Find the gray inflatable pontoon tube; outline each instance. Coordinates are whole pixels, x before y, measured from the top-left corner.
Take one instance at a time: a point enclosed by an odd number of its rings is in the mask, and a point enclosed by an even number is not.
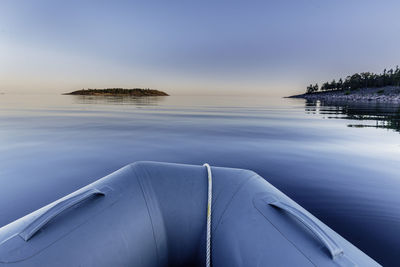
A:
[[[138,162],[129,165],[5,226],[0,229],[0,266],[137,266],[141,267],[162,266],[206,266],[206,219],[208,190],[207,167],[149,162]],[[215,267],[256,266],[378,266],[380,265],[255,173],[247,170],[211,167],[212,177],[211,265]]]

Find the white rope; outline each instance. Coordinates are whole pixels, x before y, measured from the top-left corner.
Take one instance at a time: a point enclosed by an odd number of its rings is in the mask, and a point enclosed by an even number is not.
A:
[[[208,178],[208,192],[207,213],[207,223],[206,242],[206,267],[210,267],[211,265],[211,214],[212,194],[212,177],[211,168],[209,164],[206,163],[202,166],[205,166],[207,170]]]

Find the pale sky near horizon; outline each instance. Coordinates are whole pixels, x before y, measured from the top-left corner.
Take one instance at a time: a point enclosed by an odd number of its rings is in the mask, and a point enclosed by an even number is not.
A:
[[[0,5],[0,92],[66,92],[83,88],[126,87],[148,87],[164,90],[171,94],[239,94],[284,95],[302,92],[308,84],[344,77],[355,72],[369,71],[380,72],[385,68],[391,68],[400,63],[398,48],[400,41],[399,1],[348,0],[326,1],[307,0],[257,1],[133,1],[73,0],[68,1],[44,0],[1,0]]]

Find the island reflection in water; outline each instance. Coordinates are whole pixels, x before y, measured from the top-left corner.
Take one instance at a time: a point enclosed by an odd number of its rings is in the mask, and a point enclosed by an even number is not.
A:
[[[205,96],[177,96],[141,98],[89,96],[5,94],[0,96],[0,226],[10,222],[90,183],[131,162],[143,160],[196,164],[208,163],[214,166],[252,169],[376,260],[386,266],[397,266],[400,247],[400,181],[399,177],[400,155],[400,136],[396,129],[355,128],[346,126],[353,125],[386,125],[381,119],[397,116],[396,107],[362,107],[349,104],[342,105],[307,103],[303,100],[261,97]],[[361,114],[374,120],[362,120],[352,119],[353,114]]]
[[[329,101],[307,100],[305,106],[306,113],[320,114],[329,119],[343,119],[352,121],[356,121],[347,124],[348,127],[363,128],[377,128],[390,129],[400,133],[400,104],[392,103],[361,102]]]
[[[76,104],[80,104],[85,105],[85,104],[106,105],[126,105],[147,106],[156,105],[164,100],[166,96],[148,96],[144,97],[126,96],[105,96],[77,95],[73,95],[69,97],[71,97],[72,101]]]

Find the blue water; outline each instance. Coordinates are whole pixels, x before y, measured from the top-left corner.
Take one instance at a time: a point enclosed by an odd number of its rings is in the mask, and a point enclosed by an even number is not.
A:
[[[251,169],[258,173],[376,260],[387,267],[399,265],[400,242],[400,107],[390,105],[305,102],[304,100],[257,97],[233,97],[181,96],[138,98],[65,96],[57,95],[5,95],[0,95],[0,226],[8,223],[129,163],[140,160],[147,160],[199,164],[207,162],[213,165]]]

